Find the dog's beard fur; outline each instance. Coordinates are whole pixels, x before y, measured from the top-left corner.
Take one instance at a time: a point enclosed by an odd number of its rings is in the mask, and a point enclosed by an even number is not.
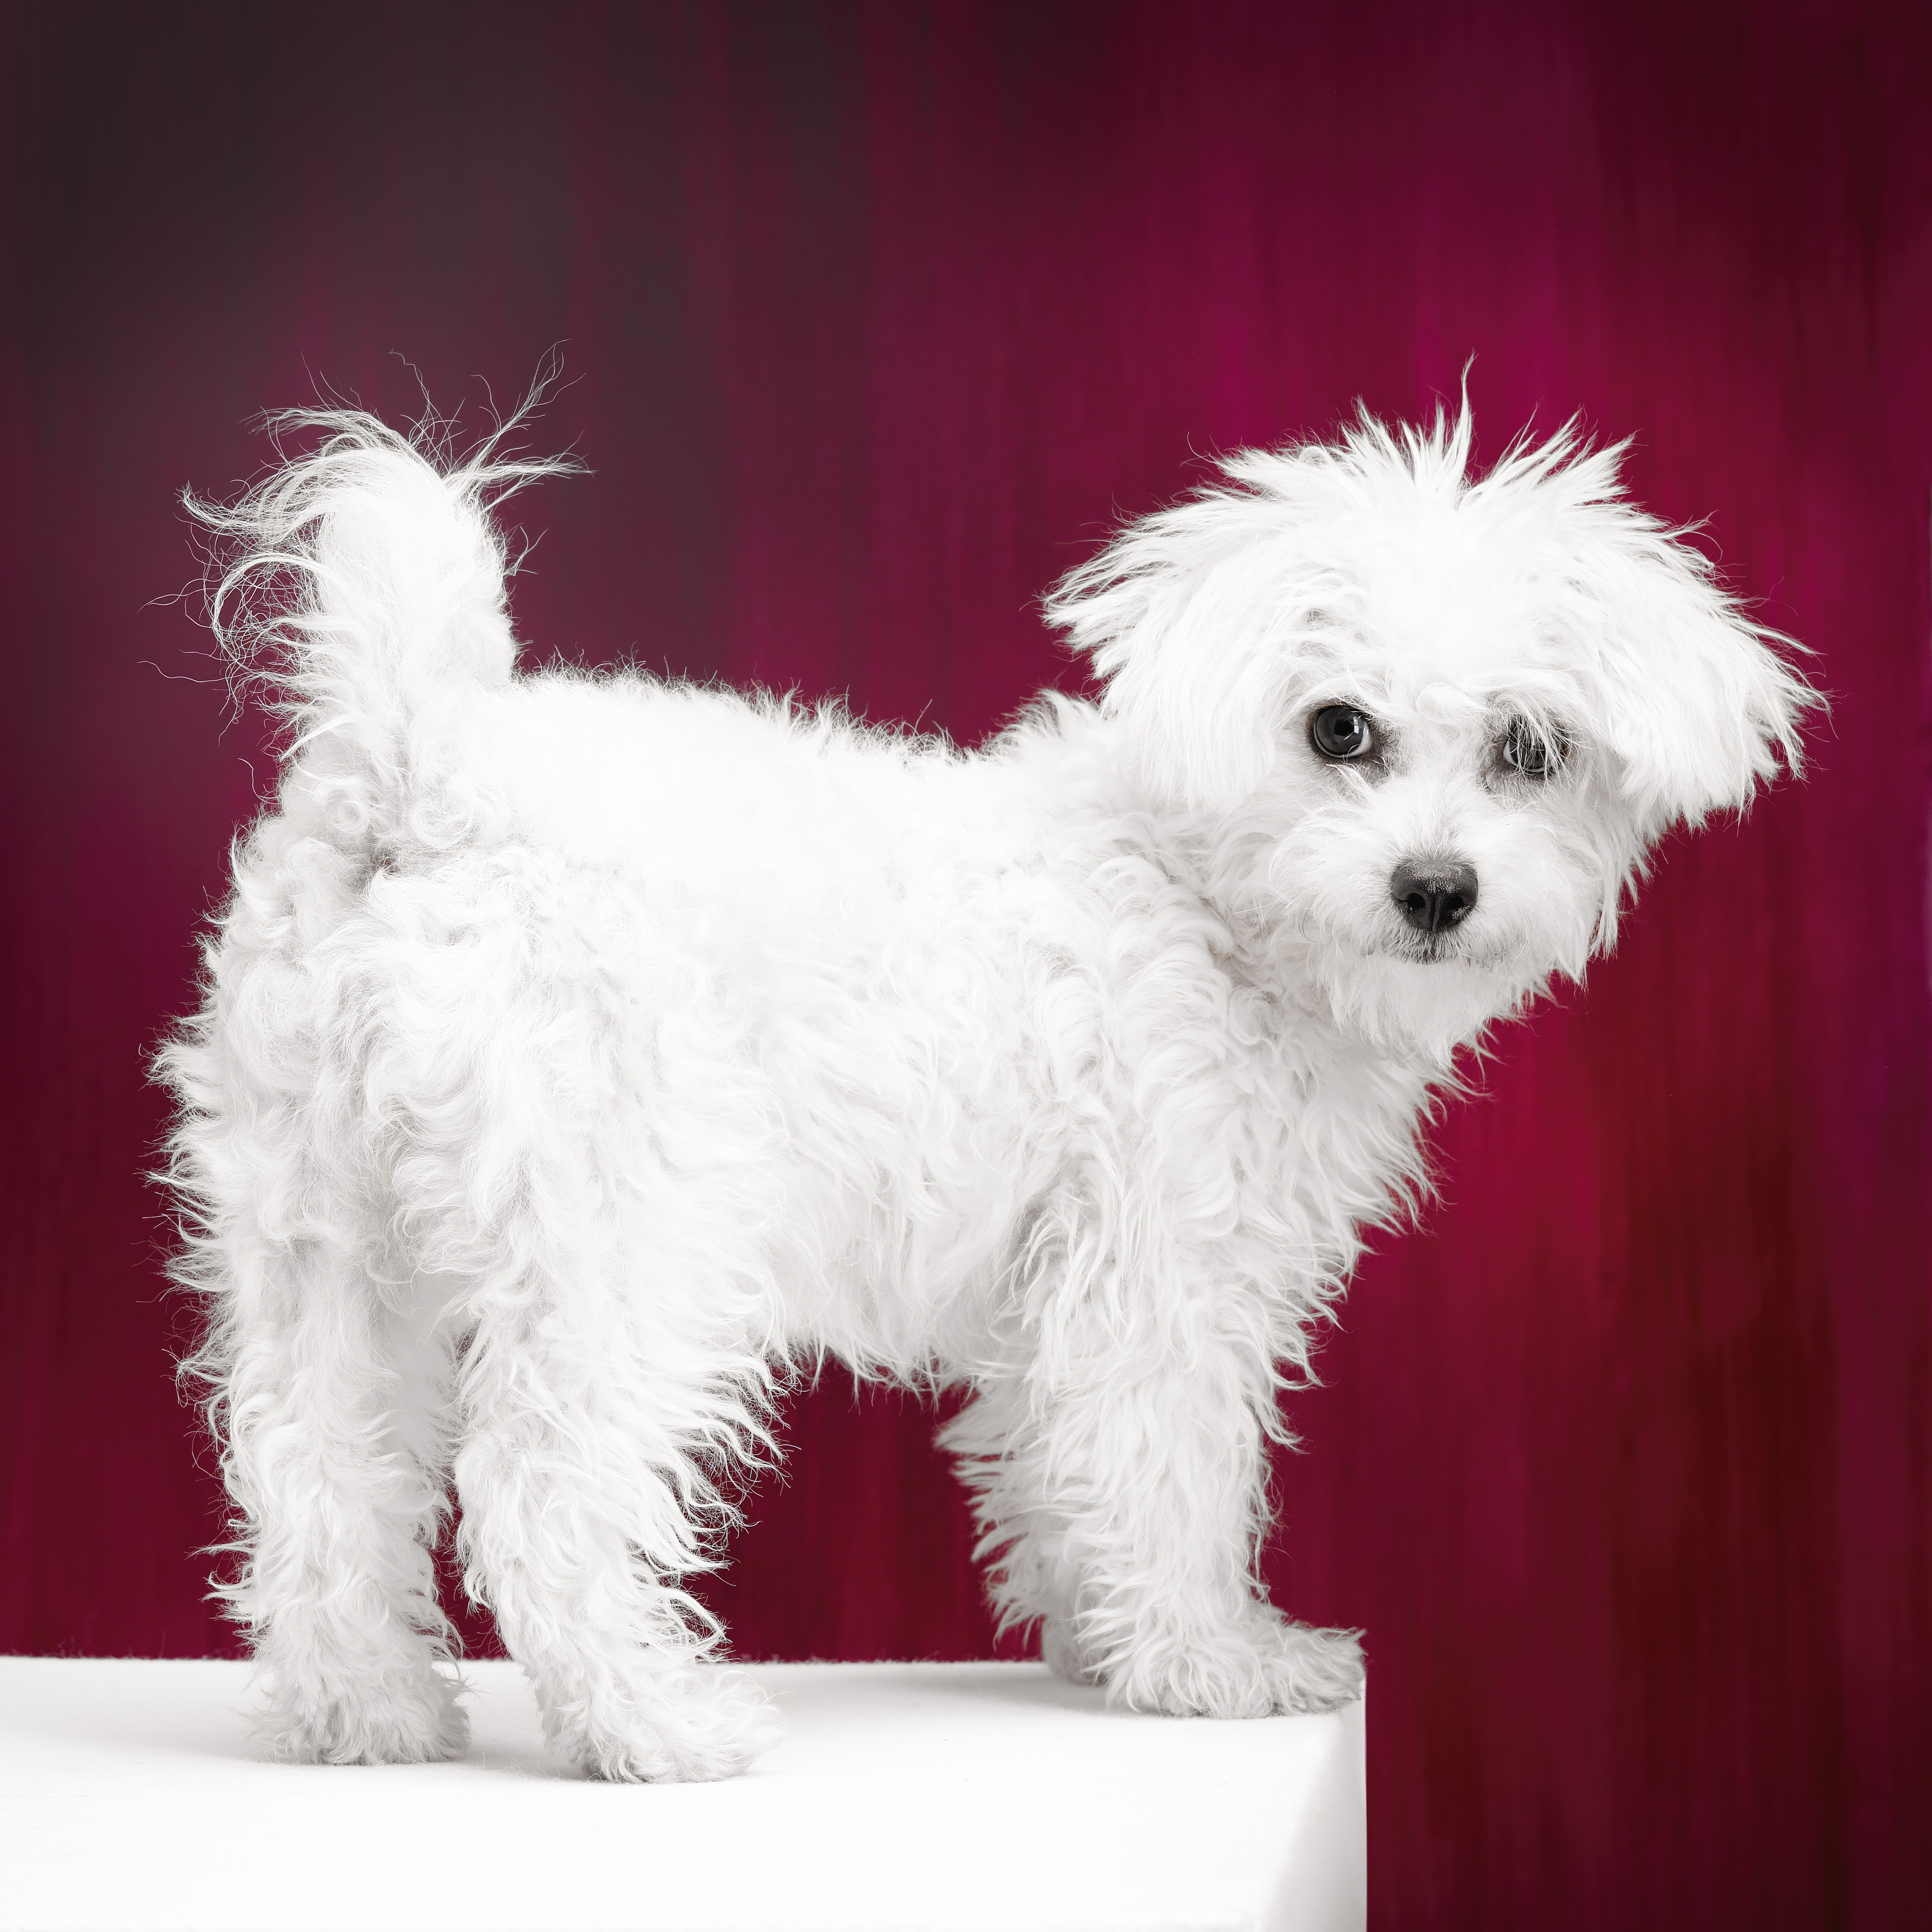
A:
[[[724,1463],[760,1454],[772,1376],[829,1351],[868,1371],[970,1388],[946,1440],[974,1494],[1001,1618],[1041,1624],[1048,1660],[1132,1708],[1227,1715],[1331,1706],[1360,1682],[1354,1637],[1286,1624],[1254,1592],[1278,1388],[1308,1370],[1312,1328],[1378,1220],[1420,1184],[1416,1129],[1462,1044],[1612,941],[1622,899],[1661,830],[1744,802],[1796,746],[1808,690],[1676,538],[1618,497],[1613,455],[1520,448],[1472,482],[1467,422],[1233,459],[1230,483],[1129,529],[1049,604],[1104,682],[1099,706],[1052,699],[981,754],[638,677],[517,676],[489,499],[546,470],[481,455],[450,469],[362,416],[319,418],[330,440],[227,510],[196,508],[236,548],[214,602],[224,634],[265,673],[294,728],[280,798],[237,854],[236,890],[210,943],[205,1006],[162,1058],[181,1107],[171,1170],[188,1222],[179,1276],[208,1299],[207,1377],[244,1560],[226,1591],[267,1673],[272,1735],[293,1756],[395,1760],[461,1748],[428,1547],[454,1474],[469,1580],[532,1676],[554,1740],[611,1778],[713,1777],[736,1768],[772,1734],[756,1694],[703,1663],[719,1635],[678,1580],[715,1558]],[[1461,923],[1421,932],[1396,904],[1393,868],[1418,861],[1468,866],[1480,890]],[[1310,720],[1336,704],[1373,721],[1375,758],[1324,758]],[[1545,778],[1508,762],[1518,733],[1562,748]]]

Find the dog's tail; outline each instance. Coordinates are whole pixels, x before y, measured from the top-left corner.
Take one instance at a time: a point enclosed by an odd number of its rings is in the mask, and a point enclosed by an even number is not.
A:
[[[506,582],[515,568],[492,514],[494,505],[532,480],[580,468],[572,459],[510,460],[502,452],[527,411],[527,404],[466,459],[453,461],[438,442],[434,418],[408,436],[358,410],[289,411],[266,418],[280,456],[284,437],[318,432],[322,440],[308,454],[288,458],[232,505],[184,496],[188,511],[213,535],[206,595],[211,625],[234,668],[290,725],[286,758],[326,800],[338,831],[374,836],[408,806],[415,769],[468,697],[510,680],[518,648],[507,616]]]

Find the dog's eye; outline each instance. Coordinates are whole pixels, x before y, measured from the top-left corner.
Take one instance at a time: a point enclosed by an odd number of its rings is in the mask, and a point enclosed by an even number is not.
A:
[[[1347,706],[1330,706],[1316,712],[1310,723],[1310,740],[1313,748],[1322,758],[1335,761],[1354,761],[1365,758],[1374,747],[1374,736],[1369,719],[1360,711]]]
[[[1561,767],[1568,746],[1559,734],[1548,738],[1537,731],[1526,719],[1512,720],[1502,746],[1502,753],[1505,765],[1525,777],[1543,780],[1554,776]]]

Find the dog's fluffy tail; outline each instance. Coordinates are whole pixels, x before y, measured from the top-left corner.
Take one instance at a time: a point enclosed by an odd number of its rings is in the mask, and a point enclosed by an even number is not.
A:
[[[413,766],[465,697],[508,681],[518,650],[506,612],[506,580],[514,568],[491,512],[496,503],[532,480],[579,468],[571,459],[509,460],[502,454],[506,440],[527,413],[527,404],[465,460],[452,461],[436,440],[434,418],[407,436],[358,410],[287,411],[266,419],[279,455],[286,436],[318,432],[322,440],[308,454],[288,458],[232,505],[184,497],[189,512],[214,535],[207,596],[210,622],[232,666],[290,724],[286,759],[327,797],[339,831],[380,836],[383,821],[407,808]]]

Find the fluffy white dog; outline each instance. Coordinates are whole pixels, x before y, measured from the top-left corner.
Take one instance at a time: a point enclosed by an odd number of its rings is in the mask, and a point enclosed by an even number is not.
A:
[[[554,1743],[608,1778],[711,1778],[734,1772],[776,1734],[773,1714],[748,1678],[709,1660],[722,1634],[679,1582],[716,1559],[732,1465],[761,1452],[773,1378],[830,1353],[864,1373],[970,1390],[944,1439],[973,1495],[1000,1617],[1040,1624],[1048,1662],[1133,1709],[1228,1717],[1334,1707],[1361,1684],[1356,1636],[1288,1623],[1259,1595],[1255,1567],[1279,1390],[1307,1371],[1311,1332],[1377,1222],[1421,1186],[1418,1133],[1462,1046],[1606,946],[1651,844],[1796,765],[1809,688],[1676,534],[1622,499],[1616,452],[1520,443],[1478,479],[1466,414],[1431,428],[1234,456],[1223,482],[1127,528],[1048,602],[1102,685],[1097,706],[1049,694],[982,751],[638,674],[516,673],[493,500],[554,466],[502,460],[500,440],[458,466],[359,413],[285,418],[323,439],[229,508],[194,506],[225,538],[216,626],[275,686],[292,726],[278,800],[236,848],[234,890],[207,947],[205,1004],[162,1057],[180,1108],[172,1166],[190,1222],[181,1275],[208,1299],[207,1372],[243,1563],[225,1592],[265,1670],[272,1737],[290,1757],[362,1762],[447,1756],[465,1738],[430,1555],[453,1476],[468,1583],[532,1678]]]

